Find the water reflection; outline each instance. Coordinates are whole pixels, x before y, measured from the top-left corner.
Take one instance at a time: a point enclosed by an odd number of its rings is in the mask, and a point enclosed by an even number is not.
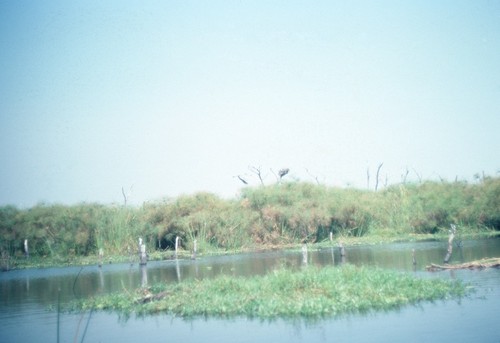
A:
[[[345,319],[329,322],[326,337],[341,340],[345,333],[356,337],[360,328],[369,329],[383,326],[382,322],[387,320],[396,325],[405,326],[410,332],[419,320],[424,321],[431,315],[443,319],[440,325],[448,326],[450,318],[457,321],[457,316],[488,323],[494,318],[500,305],[500,271],[453,271],[430,273],[424,272],[425,266],[434,263],[442,263],[447,251],[447,242],[420,242],[373,246],[345,247],[344,252],[336,245],[315,250],[308,247],[294,251],[280,251],[205,258],[198,256],[197,260],[150,261],[146,266],[123,264],[96,266],[19,270],[0,273],[0,341],[13,341],[4,337],[22,337],[22,341],[42,340],[53,341],[55,330],[55,316],[45,308],[56,305],[59,293],[63,303],[79,298],[92,296],[99,293],[106,293],[149,286],[158,283],[176,283],[184,280],[210,278],[223,274],[238,276],[265,274],[271,270],[285,266],[291,268],[314,265],[321,266],[349,263],[357,265],[369,265],[416,273],[420,276],[469,280],[477,287],[485,287],[474,298],[462,300],[465,305],[435,304],[427,306],[422,314],[416,310],[406,309],[399,314],[377,314],[367,320],[356,316],[356,326]],[[153,326],[150,332],[156,332],[155,323],[162,328],[167,327],[179,335],[186,325],[176,320],[165,323],[158,318],[145,322],[130,320],[125,327],[116,324],[116,315],[95,314],[104,322],[99,324],[93,320],[88,333],[88,341],[133,341],[137,341],[137,335],[130,333],[130,337],[121,337],[121,333],[108,329],[112,327],[129,332],[134,330],[143,331],[140,325]],[[500,239],[463,241],[461,246],[454,249],[450,263],[461,263],[487,257],[500,256]],[[254,327],[267,332],[266,326],[258,322],[236,319],[230,322],[215,320],[208,321],[215,325],[246,330],[245,327]],[[269,325],[269,331],[278,330],[282,342],[300,340],[283,332],[283,321]],[[178,337],[185,339],[194,335],[201,340],[206,326],[195,320],[196,334],[190,331]],[[319,340],[310,328],[302,328],[305,333],[302,339]],[[30,322],[33,329],[24,331],[18,320]],[[62,320],[68,326],[75,325],[71,315],[65,315]],[[70,330],[62,325],[62,337],[73,337],[63,330]],[[450,340],[438,334],[432,339]],[[259,338],[252,332],[250,342]],[[430,327],[437,329],[438,325],[432,322]],[[48,327],[51,333],[44,335]],[[230,342],[230,338],[219,340]],[[477,298],[488,299],[478,302]],[[419,330],[425,329],[419,325]]]
[[[147,266],[143,264],[140,265],[141,275],[141,287],[143,287],[143,288],[148,286],[148,281]]]
[[[181,274],[180,270],[179,261],[177,258],[175,261],[176,266],[176,270],[177,280],[179,282],[181,282]]]
[[[105,289],[104,284],[104,278],[102,268],[100,268],[99,271],[99,276],[100,284],[99,293],[102,293],[104,290]]]
[[[80,297],[92,296],[97,293],[121,291],[125,289],[131,290],[135,288],[160,282],[171,283],[195,278],[199,279],[214,277],[221,274],[239,276],[264,274],[271,270],[285,266],[298,269],[301,265],[335,265],[346,262],[357,265],[370,265],[406,271],[420,271],[432,263],[442,263],[447,247],[445,242],[429,242],[425,243],[406,243],[391,245],[346,247],[343,254],[341,248],[333,246],[313,251],[306,246],[300,251],[282,251],[204,258],[192,260],[150,261],[146,268],[137,268],[138,264],[131,266],[127,264],[106,264],[99,268],[95,266],[22,270],[0,273],[0,290],[3,304],[7,305],[12,302],[34,301],[44,305],[51,304],[60,286],[62,300],[73,298],[75,293]],[[465,241],[460,248],[454,249],[451,259],[451,263],[461,263],[485,257],[500,256],[500,239]]]
[[[305,243],[302,247],[302,263],[304,266],[308,264],[308,251],[307,246]]]

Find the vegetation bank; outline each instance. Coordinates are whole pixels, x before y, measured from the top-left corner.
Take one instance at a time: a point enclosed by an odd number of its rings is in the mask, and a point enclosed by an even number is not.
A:
[[[139,207],[82,203],[74,206],[40,204],[29,209],[20,209],[13,206],[0,207],[0,249],[4,266],[7,260],[11,267],[22,267],[26,262],[23,240],[28,240],[31,263],[50,260],[60,264],[77,263],[97,255],[100,250],[107,256],[136,256],[139,236],[145,241],[149,256],[163,258],[172,255],[177,236],[180,240],[180,249],[188,255],[193,249],[196,240],[199,255],[221,250],[227,252],[289,246],[305,243],[318,243],[327,241],[331,233],[335,240],[356,238],[389,240],[432,235],[446,234],[451,223],[457,224],[461,235],[482,232],[500,232],[500,178],[485,177],[475,183],[459,182],[425,182],[394,185],[377,191],[332,187],[300,182],[285,182],[273,185],[243,188],[237,198],[228,200],[209,193],[200,193],[145,203]]]

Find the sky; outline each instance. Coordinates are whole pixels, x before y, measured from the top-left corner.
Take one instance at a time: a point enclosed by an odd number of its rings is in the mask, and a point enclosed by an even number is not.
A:
[[[251,187],[261,184],[252,167],[261,170],[265,184],[274,184],[279,169],[290,168],[283,180],[312,182],[337,187],[373,188],[380,163],[380,186],[400,183],[408,170],[407,181],[455,179],[473,182],[475,174],[500,175],[500,2],[487,0],[469,1],[258,1],[140,1],[117,0],[60,1],[0,0],[0,206],[32,207],[38,204],[123,203],[122,187],[130,205],[207,191],[228,199],[237,198],[245,185],[235,176],[241,175]]]

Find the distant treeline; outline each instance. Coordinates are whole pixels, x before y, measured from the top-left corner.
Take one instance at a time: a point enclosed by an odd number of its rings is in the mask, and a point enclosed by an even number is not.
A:
[[[330,232],[336,237],[345,236],[381,235],[385,236],[445,232],[451,223],[457,224],[460,230],[500,230],[500,178],[485,177],[479,182],[472,184],[464,182],[426,182],[395,185],[376,192],[351,188],[337,188],[298,182],[286,182],[269,186],[243,188],[238,199],[225,200],[209,193],[199,193],[151,203],[146,203],[139,207],[93,204],[81,204],[73,206],[53,205],[40,205],[27,209],[19,209],[13,206],[0,207],[0,249],[3,255],[19,256],[23,254],[23,241],[28,238],[30,254],[38,256],[83,256],[97,253],[101,247],[107,254],[126,254],[137,251],[137,239],[142,236],[149,249],[173,249],[176,235],[180,237],[182,247],[189,251],[196,239],[199,252],[216,249],[234,250],[264,246],[307,242],[311,243],[328,239]]]

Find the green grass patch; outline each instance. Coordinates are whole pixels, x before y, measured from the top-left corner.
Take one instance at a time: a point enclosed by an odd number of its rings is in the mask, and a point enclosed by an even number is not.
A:
[[[72,304],[72,310],[105,310],[114,311],[127,315],[134,313],[141,315],[159,313],[166,313],[186,317],[201,316],[212,317],[225,317],[244,316],[252,318],[295,318],[300,317],[315,318],[393,309],[406,305],[420,302],[463,297],[467,292],[467,288],[462,282],[437,279],[422,279],[409,274],[375,268],[347,266],[319,268],[310,266],[299,270],[282,269],[276,270],[264,276],[244,277],[221,276],[214,279],[188,280],[178,284],[159,284],[146,289],[140,289],[135,292],[106,295],[80,301]]]

